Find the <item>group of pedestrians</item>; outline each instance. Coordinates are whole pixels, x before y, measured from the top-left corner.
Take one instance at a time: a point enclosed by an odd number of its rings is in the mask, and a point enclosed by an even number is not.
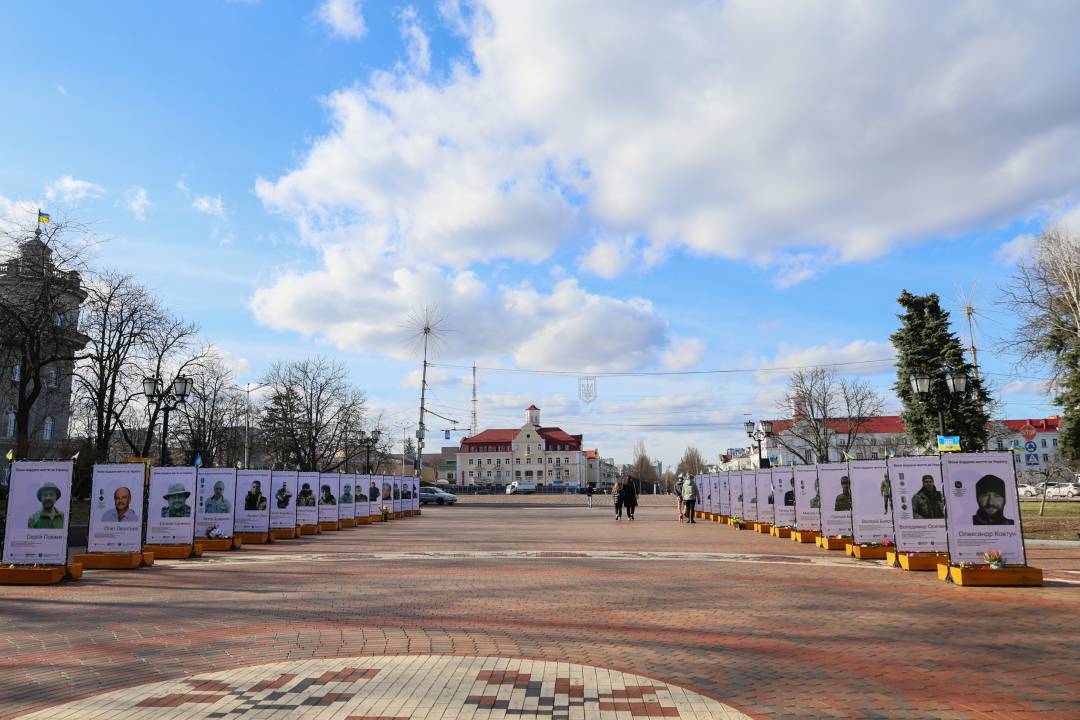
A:
[[[628,476],[621,482],[617,482],[614,486],[612,492],[615,515],[617,521],[621,520],[623,511],[625,508],[628,520],[633,521],[635,512],[638,504],[636,488],[633,479]]]
[[[615,483],[612,489],[612,496],[616,521],[621,521],[625,509],[628,520],[633,521],[638,503],[637,490],[636,485],[632,477],[628,476],[621,481]],[[698,499],[698,489],[692,479],[680,477],[676,482],[674,491],[679,515],[679,522],[686,522],[692,524],[696,524],[694,513]],[[594,490],[590,485],[586,490],[586,501],[587,507],[593,507],[593,500]]]
[[[685,521],[690,524],[696,524],[695,515],[695,509],[698,499],[698,489],[696,484],[688,477],[679,477],[676,482],[674,492],[679,513],[679,519],[680,523]]]

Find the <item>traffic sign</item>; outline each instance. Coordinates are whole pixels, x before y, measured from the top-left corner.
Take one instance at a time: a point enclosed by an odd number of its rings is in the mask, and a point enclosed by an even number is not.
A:
[[[1037,432],[1035,427],[1029,423],[1020,428],[1020,432],[1023,438],[1027,441],[1031,441],[1035,439]]]
[[[1025,444],[1025,450],[1029,453],[1033,453],[1037,452],[1037,444],[1033,441],[1028,440]]]
[[[1039,457],[1038,453],[1025,453],[1025,460],[1024,462],[1025,466],[1039,466]]]

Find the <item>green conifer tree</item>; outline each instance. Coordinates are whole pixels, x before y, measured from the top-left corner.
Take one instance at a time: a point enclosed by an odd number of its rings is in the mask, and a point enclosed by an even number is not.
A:
[[[1080,345],[1059,354],[1061,380],[1057,383],[1058,392],[1054,399],[1055,404],[1061,408],[1062,416],[1059,428],[1059,455],[1064,461],[1073,465],[1080,464]]]
[[[915,446],[935,447],[939,429],[938,412],[943,414],[945,435],[959,435],[962,449],[966,451],[984,450],[990,417],[991,399],[972,365],[965,358],[961,340],[951,329],[949,313],[942,308],[937,294],[915,295],[903,290],[897,301],[905,311],[898,315],[902,327],[890,337],[897,351],[897,379],[894,389],[904,406],[903,417],[907,434]],[[968,377],[966,392],[957,396],[950,393],[946,381],[948,372],[961,373]],[[926,374],[931,378],[928,396],[917,396],[911,385],[911,378],[917,374]]]

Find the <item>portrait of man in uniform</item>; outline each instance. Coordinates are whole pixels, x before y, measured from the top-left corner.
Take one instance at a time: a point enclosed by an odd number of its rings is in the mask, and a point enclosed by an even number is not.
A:
[[[989,474],[982,477],[976,484],[976,497],[978,504],[978,510],[971,520],[974,525],[1012,525],[1016,523],[1012,519],[1005,517],[1004,512],[1006,502],[1005,497],[1005,482],[996,475]]]
[[[297,495],[296,503],[298,507],[312,507],[316,506],[316,499],[309,483],[303,483]]]
[[[125,487],[119,487],[114,492],[113,496],[114,508],[108,510],[104,513],[101,518],[103,522],[138,522],[138,517],[134,511],[130,509],[131,497],[131,492],[129,488]]]
[[[369,495],[369,501],[375,501],[379,500],[380,496],[380,492],[375,480],[373,478],[370,482]]]
[[[275,500],[276,504],[279,509],[287,509],[292,496],[287,483],[283,483],[278,489],[275,495]]]
[[[837,495],[834,504],[834,512],[851,511],[851,504],[850,481],[849,477],[845,475],[841,477],[840,481],[842,489],[841,493]]]
[[[922,487],[912,496],[911,503],[913,518],[918,519],[943,519],[945,515],[945,499],[943,493],[939,492],[935,484],[933,476],[927,474],[922,477]]]
[[[170,485],[163,497],[167,504],[161,508],[161,518],[186,518],[191,516],[192,509],[187,500],[191,493],[180,483],[175,483]]]
[[[214,483],[213,491],[213,495],[204,502],[204,512],[207,514],[225,514],[230,512],[231,506],[230,502],[224,496],[224,489],[225,485],[221,480]]]
[[[342,504],[353,504],[352,488],[351,484],[344,484],[342,488],[340,499]]]
[[[319,499],[320,505],[336,505],[337,501],[335,497],[332,493],[330,485],[325,484],[321,486],[321,495]]]
[[[41,503],[41,509],[35,512],[29,517],[27,525],[28,529],[64,529],[64,514],[56,506],[56,502],[61,498],[61,490],[52,482],[47,482],[36,491],[37,500]]]
[[[267,498],[261,494],[261,481],[257,480],[252,480],[251,488],[245,496],[244,507],[245,511],[262,511],[267,509]]]

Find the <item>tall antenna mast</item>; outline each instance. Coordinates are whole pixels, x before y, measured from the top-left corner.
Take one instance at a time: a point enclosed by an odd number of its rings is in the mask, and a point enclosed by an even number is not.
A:
[[[430,414],[443,417],[426,409],[427,372],[429,352],[436,351],[441,341],[444,321],[433,306],[426,306],[422,311],[411,314],[408,320],[408,329],[413,331],[408,339],[411,346],[422,346],[422,356],[419,419],[416,435],[417,443],[414,470],[416,476],[421,478],[422,464],[422,457],[426,436],[426,415]]]
[[[476,374],[476,365],[474,360],[472,367],[472,393],[471,408],[470,437],[475,437],[478,433],[477,395]]]
[[[430,318],[425,318],[425,323],[423,329],[423,354],[420,401],[419,424],[417,434],[417,452],[414,464],[414,471],[417,477],[421,477],[421,461],[425,437],[425,409],[426,387],[426,374],[428,363],[427,359],[429,340],[431,333],[431,327]]]
[[[970,350],[972,357],[972,362],[976,380],[979,378],[979,368],[976,347],[974,341],[973,321],[974,309],[970,303],[965,305],[964,312],[966,316],[969,329],[969,338]]]

